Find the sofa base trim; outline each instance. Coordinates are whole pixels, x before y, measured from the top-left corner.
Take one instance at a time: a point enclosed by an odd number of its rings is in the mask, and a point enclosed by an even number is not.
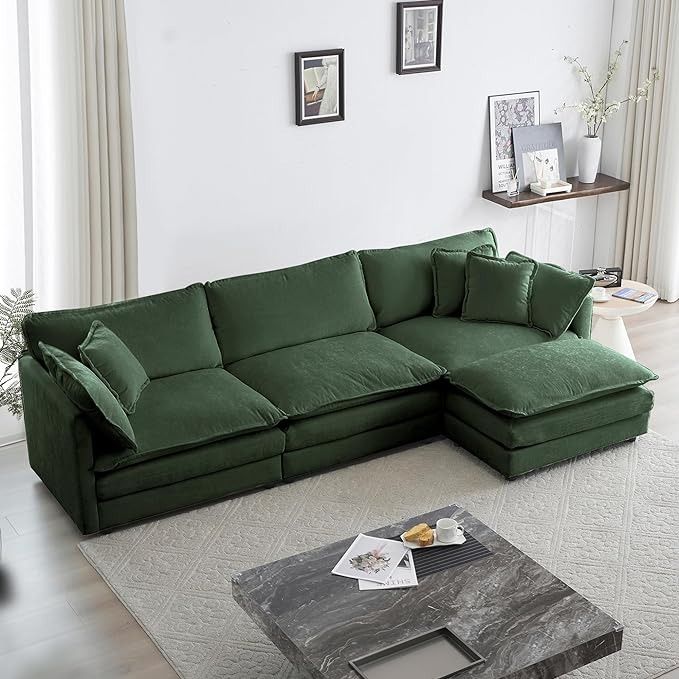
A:
[[[538,469],[613,445],[621,443],[647,432],[650,413],[646,412],[627,419],[530,446],[511,450],[504,447],[495,441],[449,413],[444,413],[444,430],[448,437],[491,466],[507,478],[514,478]]]

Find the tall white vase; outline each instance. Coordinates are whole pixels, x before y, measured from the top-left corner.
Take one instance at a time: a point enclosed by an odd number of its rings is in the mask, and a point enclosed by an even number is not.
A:
[[[579,181],[582,183],[595,183],[601,155],[601,147],[602,143],[600,138],[596,136],[585,136],[580,140],[578,150],[578,159]]]

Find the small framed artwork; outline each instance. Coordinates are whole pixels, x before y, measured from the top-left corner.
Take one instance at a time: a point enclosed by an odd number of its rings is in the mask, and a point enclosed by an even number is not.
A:
[[[443,0],[403,2],[397,3],[397,42],[396,73],[401,74],[421,73],[441,70],[441,51]]]
[[[560,180],[566,180],[566,170],[562,129],[561,123],[549,123],[549,124],[520,127],[516,128],[512,131],[515,159],[520,191],[528,189],[531,183],[538,182],[551,186]]]
[[[296,125],[306,125],[344,120],[344,49],[332,49],[295,53],[295,77]]]
[[[512,134],[514,128],[540,124],[540,95],[538,91],[489,96],[491,173],[493,192],[501,192],[506,190],[508,181],[516,176],[516,170]]]

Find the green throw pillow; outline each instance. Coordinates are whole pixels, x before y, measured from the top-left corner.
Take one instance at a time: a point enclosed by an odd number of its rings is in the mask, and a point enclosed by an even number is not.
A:
[[[530,310],[529,303],[533,278],[537,267],[533,262],[513,262],[470,252],[466,260],[466,289],[461,316],[464,321],[502,322],[520,325],[530,325]]]
[[[507,261],[535,263],[537,267],[533,283],[530,304],[531,325],[553,338],[558,338],[568,329],[593,285],[593,279],[564,269],[556,265],[547,263],[540,263],[519,253],[512,251],[506,257]]]
[[[137,402],[143,390],[149,383],[149,379],[142,365],[123,341],[100,321],[94,320],[86,338],[78,347],[82,362],[90,368],[110,390],[117,399],[126,413],[130,414],[135,411]]]
[[[102,432],[124,447],[137,451],[135,436],[127,416],[118,402],[106,385],[86,366],[65,352],[55,347],[40,342],[38,345],[49,373],[73,403],[90,417]]]
[[[466,259],[468,252],[492,256],[496,256],[496,247],[491,244],[485,244],[470,250],[450,250],[439,248],[432,250],[431,256],[434,285],[434,303],[433,316],[440,317],[460,314],[465,294],[465,273]]]

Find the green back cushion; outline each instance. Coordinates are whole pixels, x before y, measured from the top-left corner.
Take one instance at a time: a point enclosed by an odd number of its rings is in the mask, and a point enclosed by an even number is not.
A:
[[[434,303],[433,316],[438,317],[460,314],[465,294],[465,285],[466,277],[465,270],[468,251],[464,250],[449,250],[436,248],[431,254],[434,288]],[[488,244],[476,247],[470,252],[492,256],[497,256],[495,245]]]
[[[78,348],[95,320],[100,320],[121,339],[139,361],[150,379],[206,368],[221,367],[221,356],[212,328],[203,284],[195,284],[183,289],[112,304],[79,309],[34,313],[24,318],[23,329],[30,353],[41,362],[43,360],[37,344],[41,341],[59,348],[74,357],[78,357]]]
[[[206,292],[214,328],[225,365],[255,355],[320,339],[374,329],[375,319],[367,297],[359,260],[355,251],[284,269],[226,279],[206,284]]]
[[[494,231],[487,229],[462,233],[422,243],[386,249],[364,250],[359,253],[365,276],[369,298],[376,317],[378,327],[382,328],[421,315],[431,313],[434,301],[434,290],[431,267],[431,251],[437,247],[452,250],[470,250],[480,245],[491,245],[497,247]]]
[[[566,270],[556,265],[536,262],[537,267],[533,283],[530,303],[531,317],[531,325],[554,338],[558,337],[567,330],[585,300],[593,285],[593,279]],[[513,251],[506,256],[507,261],[520,262],[535,262],[530,258]]]
[[[574,341],[548,341],[541,344],[513,349],[479,360],[457,370],[450,375],[449,381],[494,411],[515,417],[529,416],[596,398],[635,387],[658,378],[655,374],[640,364],[592,340],[583,339]]]
[[[149,379],[143,367],[124,342],[100,321],[94,321],[86,338],[78,347],[82,362],[92,370],[104,383],[117,399],[126,413],[130,414],[135,411],[137,402],[143,390],[149,383]]]
[[[520,325],[530,325],[529,304],[532,282],[537,266],[532,262],[513,262],[473,253],[468,253],[466,263],[466,289],[461,316],[462,320],[512,323]]]
[[[91,370],[69,354],[55,347],[39,342],[39,348],[48,372],[72,402],[87,415],[104,435],[117,445],[137,451],[135,436],[127,416],[119,403],[109,389]]]

